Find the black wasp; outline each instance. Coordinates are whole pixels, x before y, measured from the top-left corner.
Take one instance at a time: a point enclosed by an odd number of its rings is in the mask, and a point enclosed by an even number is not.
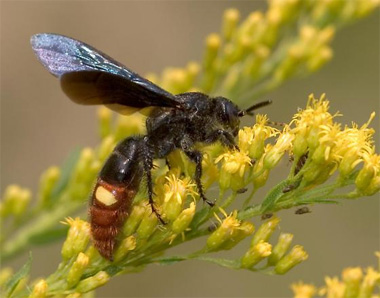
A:
[[[153,202],[153,188],[151,172],[154,158],[164,158],[175,149],[181,149],[190,160],[197,164],[194,177],[200,197],[210,205],[214,204],[206,199],[201,183],[202,169],[202,153],[194,148],[196,143],[210,144],[219,141],[226,147],[238,149],[234,139],[239,131],[240,117],[262,106],[267,105],[269,101],[254,105],[245,111],[224,97],[210,97],[200,92],[190,92],[174,95],[162,89],[151,82],[141,77],[107,55],[84,43],[61,35],[43,33],[32,36],[31,45],[39,60],[49,72],[60,79],[61,86],[65,94],[76,103],[87,105],[104,105],[121,113],[130,108],[137,110],[147,107],[154,107],[146,121],[147,135],[129,137],[118,144],[104,165],[100,173],[90,201],[90,220],[94,245],[105,258],[112,260],[116,237],[129,213],[133,199],[138,191],[141,180],[145,173],[149,200],[152,210],[162,222]]]

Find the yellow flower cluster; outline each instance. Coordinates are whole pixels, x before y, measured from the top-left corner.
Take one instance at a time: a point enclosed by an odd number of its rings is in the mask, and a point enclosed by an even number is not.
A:
[[[184,68],[167,68],[159,79],[156,75],[149,74],[148,78],[174,94],[190,91],[201,91],[211,94],[222,94],[234,100],[244,101],[253,98],[278,86],[286,80],[296,75],[307,74],[316,71],[332,58],[333,52],[330,45],[337,28],[363,17],[374,11],[380,4],[375,0],[349,1],[320,1],[316,3],[311,1],[293,0],[269,0],[267,12],[254,11],[242,20],[239,11],[232,8],[225,11],[221,28],[221,33],[212,33],[206,38],[203,59],[201,63],[191,62]],[[290,37],[285,35],[286,28],[296,28],[297,33]],[[266,82],[257,86],[256,81]],[[303,21],[298,22],[301,17]]]
[[[300,281],[291,285],[292,290],[295,298],[310,298],[318,296],[319,297],[332,297],[336,298],[353,297],[378,297],[378,293],[376,296],[376,288],[380,283],[380,272],[372,267],[369,267],[363,272],[362,268],[358,267],[350,267],[342,270],[341,280],[337,277],[325,277],[325,286],[318,288],[311,284],[306,284]],[[378,257],[380,253],[376,253]]]
[[[374,152],[373,138],[374,130],[369,126],[376,113],[372,113],[368,122],[360,127],[355,123],[342,129],[339,123],[334,122],[334,118],[340,114],[332,115],[329,111],[329,103],[323,94],[319,100],[310,95],[306,109],[297,111],[289,125],[285,125],[281,132],[267,125],[268,119],[264,116],[258,115],[256,124],[252,128],[246,127],[239,131],[239,145],[240,151],[233,151],[224,153],[217,158],[215,162],[221,162],[220,179],[220,185],[222,189],[230,188],[236,191],[253,183],[255,189],[265,184],[270,170],[274,168],[286,152],[295,159],[290,177],[300,177],[302,181],[302,187],[309,186],[315,186],[324,182],[337,170],[339,170],[339,183],[344,183],[350,179],[352,174],[356,173],[355,179],[356,191],[351,195],[372,195],[380,190],[380,156]],[[274,143],[269,143],[268,139],[276,137]],[[361,165],[360,170],[355,171]]]

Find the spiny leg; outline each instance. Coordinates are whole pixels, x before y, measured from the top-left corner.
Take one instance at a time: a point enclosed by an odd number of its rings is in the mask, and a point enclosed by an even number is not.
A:
[[[207,136],[205,143],[213,143],[219,140],[223,145],[231,149],[235,149],[235,150],[239,151],[239,147],[236,145],[235,140],[232,134],[222,129],[218,129],[213,131]]]
[[[161,223],[165,225],[166,224],[165,222],[154,205],[153,196],[154,195],[153,188],[153,181],[151,171],[153,168],[153,155],[149,149],[148,145],[146,143],[143,153],[143,159],[144,171],[146,175],[147,181],[147,187],[148,193],[149,203],[151,207],[152,211],[157,217]]]
[[[185,153],[189,158],[191,160],[196,163],[196,167],[195,174],[194,178],[199,192],[199,194],[203,201],[207,203],[211,207],[215,205],[215,203],[210,201],[205,197],[201,180],[202,174],[202,154],[201,152],[196,150],[191,150],[193,151],[184,151]]]

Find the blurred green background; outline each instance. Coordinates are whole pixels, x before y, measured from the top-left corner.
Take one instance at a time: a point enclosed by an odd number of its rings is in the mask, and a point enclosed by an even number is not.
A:
[[[223,10],[230,7],[238,7],[243,17],[255,9],[265,10],[265,1],[114,1],[72,1],[68,2],[44,1],[7,1],[1,3],[1,189],[12,182],[36,190],[41,172],[52,164],[60,165],[75,147],[92,146],[98,144],[96,113],[96,108],[74,105],[60,90],[59,83],[37,61],[29,45],[30,35],[41,32],[51,32],[63,34],[82,40],[105,52],[142,75],[150,71],[159,72],[168,66],[184,66],[189,60],[201,60],[204,38],[208,33],[219,32]],[[97,291],[97,297],[145,297],[149,296],[186,297],[290,297],[289,283],[301,280],[321,285],[325,275],[338,275],[344,267],[377,265],[373,252],[379,249],[379,197],[375,196],[334,206],[313,206],[311,214],[294,215],[294,210],[281,212],[281,231],[294,233],[296,243],[304,245],[310,255],[309,260],[284,276],[268,276],[247,271],[233,271],[213,265],[195,261],[169,266],[150,266],[140,273],[113,278],[109,284]],[[291,81],[266,97],[273,100],[274,104],[264,110],[273,121],[288,122],[299,107],[305,107],[308,94],[313,93],[317,96],[324,92],[331,101],[332,113],[338,110],[345,115],[338,120],[345,124],[355,121],[360,125],[366,122],[372,110],[379,113],[379,11],[368,18],[341,30],[333,43],[334,59],[318,73],[306,78]],[[60,242],[43,247],[33,248],[33,259],[32,273],[34,277],[44,276],[54,271],[60,260]],[[271,177],[267,185],[271,185],[288,171],[289,164],[285,161]],[[176,248],[177,252],[194,250],[197,245],[203,245],[203,240],[186,247]],[[18,268],[27,258],[26,254],[9,263]],[[379,114],[372,124],[377,130],[376,138],[379,145]],[[232,252],[242,255],[245,248],[241,244]],[[257,197],[266,192],[262,190]]]

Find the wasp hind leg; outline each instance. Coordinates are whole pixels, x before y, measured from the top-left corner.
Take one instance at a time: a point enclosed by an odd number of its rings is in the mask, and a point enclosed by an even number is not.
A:
[[[152,174],[151,172],[153,168],[153,154],[148,145],[145,145],[143,152],[143,161],[144,171],[146,176],[149,204],[151,207],[152,211],[163,225],[167,224],[166,223],[162,218],[159,212],[155,206],[154,204],[153,195],[154,195],[153,188],[153,183]]]

